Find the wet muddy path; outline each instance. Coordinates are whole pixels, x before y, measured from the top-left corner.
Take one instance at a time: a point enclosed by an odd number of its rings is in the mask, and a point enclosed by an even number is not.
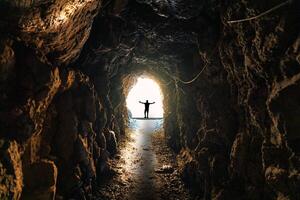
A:
[[[181,200],[190,199],[186,190],[179,176],[177,169],[174,155],[165,143],[164,135],[161,126],[162,121],[158,120],[136,120],[131,123],[132,126],[129,130],[128,137],[120,145],[120,152],[112,162],[113,167],[117,172],[113,178],[101,184],[100,190],[98,195],[99,199],[110,200],[155,200],[166,199],[170,200],[175,199]]]

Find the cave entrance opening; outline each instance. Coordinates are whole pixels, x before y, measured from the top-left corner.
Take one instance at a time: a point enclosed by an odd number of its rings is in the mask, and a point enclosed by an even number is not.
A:
[[[161,89],[158,83],[154,80],[149,77],[145,76],[138,77],[129,91],[126,100],[126,105],[128,110],[129,122],[129,126],[133,128],[144,127],[146,126],[147,128],[154,129],[161,128],[163,123],[163,116],[164,112],[163,103],[163,94]],[[149,104],[150,103],[149,107],[148,118],[146,118],[145,113],[147,100]]]
[[[162,92],[159,85],[153,79],[146,77],[139,77],[134,85],[133,85],[128,94],[126,101],[127,108],[129,113],[129,117],[135,119],[141,119],[145,117],[144,113],[145,109],[145,104],[147,100],[150,103],[149,108],[149,119],[159,119],[163,118],[163,97]]]

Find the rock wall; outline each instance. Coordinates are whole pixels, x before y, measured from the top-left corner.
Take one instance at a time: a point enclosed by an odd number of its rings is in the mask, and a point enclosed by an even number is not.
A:
[[[227,23],[232,20],[248,18],[264,12],[283,2],[275,0],[257,3],[251,0],[218,2],[214,1],[199,2],[195,0],[185,1],[98,1],[94,0],[76,1],[4,1],[0,3],[0,199],[57,199],[77,197],[90,198],[99,180],[112,172],[108,161],[117,150],[118,139],[124,134],[127,120],[127,111],[125,105],[126,94],[137,76],[145,74],[156,79],[163,90],[165,115],[164,125],[167,142],[177,154],[182,176],[194,195],[195,199],[299,199],[299,141],[298,131],[299,97],[298,93],[299,85],[299,1],[288,1],[279,8],[253,20],[235,23]]]
[[[42,1],[30,3],[24,1],[6,2],[1,2],[1,19],[0,66],[1,70],[0,133],[0,173],[0,199],[59,199],[63,197],[68,198],[90,198],[93,193],[93,185],[100,180],[103,174],[108,174],[112,172],[108,163],[109,158],[117,151],[117,139],[114,130],[118,123],[113,121],[111,111],[107,105],[106,96],[107,92],[104,87],[100,93],[94,86],[89,77],[73,67],[65,67],[70,63],[75,61],[88,37],[93,21],[100,7],[100,1]],[[11,11],[16,11],[14,15],[8,15]]]
[[[14,49],[16,62],[14,66],[16,73],[12,74],[10,85],[3,84],[2,90],[1,115],[1,158],[1,174],[2,183],[1,188],[7,188],[0,191],[1,198],[13,198],[18,199],[20,196],[25,199],[52,199],[56,196],[68,197],[92,194],[92,185],[102,174],[112,171],[106,161],[116,152],[117,140],[112,128],[116,122],[107,121],[107,113],[104,109],[104,104],[87,76],[76,70],[53,67],[39,61],[31,50],[19,44]]]
[[[183,177],[192,188],[196,190],[195,196],[207,199],[299,199],[299,178],[299,165],[298,148],[299,142],[296,132],[298,124],[298,96],[296,91],[299,84],[299,30],[298,15],[299,2],[285,2],[281,8],[254,20],[236,23],[227,23],[236,19],[246,19],[264,12],[283,2],[274,1],[259,4],[249,1],[242,2],[228,2],[221,4],[220,15],[222,23],[217,53],[205,73],[191,88],[183,90],[186,94],[191,93],[192,97],[182,94],[179,104],[183,111],[178,113],[181,118],[181,143],[183,147],[180,154],[179,160],[182,166]],[[188,117],[193,109],[188,98],[193,98],[198,110],[198,124],[192,124]],[[210,52],[202,48],[200,54],[204,55]],[[200,129],[195,131],[192,127]]]
[[[299,30],[298,15],[299,2],[294,1],[262,18],[245,23],[225,24],[224,29],[224,42],[220,51],[223,65],[228,73],[228,81],[236,87],[232,91],[237,95],[236,100],[240,124],[231,152],[230,170],[232,179],[241,179],[244,195],[254,198],[281,199],[299,199],[298,186],[299,166],[295,163],[299,163],[298,151],[294,144],[299,145],[295,132],[298,124],[297,111],[299,106],[293,102],[298,101],[297,93],[294,89],[298,87],[299,65]],[[236,18],[247,18],[253,13],[258,14],[281,2],[274,1],[263,4],[253,4],[246,2],[229,5],[223,17],[224,22]]]

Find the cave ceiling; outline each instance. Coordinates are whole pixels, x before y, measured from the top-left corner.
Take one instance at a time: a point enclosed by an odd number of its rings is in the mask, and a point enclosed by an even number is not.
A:
[[[93,29],[91,35],[84,48],[81,55],[76,64],[83,68],[87,65],[93,63],[105,65],[105,68],[113,73],[123,66],[140,67],[158,67],[169,71],[177,65],[180,65],[187,56],[189,57],[201,50],[201,48],[208,49],[212,49],[218,37],[219,19],[213,17],[212,13],[216,12],[216,8],[213,7],[209,10],[205,9],[205,3],[194,1],[185,2],[181,1],[130,1],[116,12],[115,8],[121,5],[112,5],[106,4],[107,6],[95,20],[93,25]]]

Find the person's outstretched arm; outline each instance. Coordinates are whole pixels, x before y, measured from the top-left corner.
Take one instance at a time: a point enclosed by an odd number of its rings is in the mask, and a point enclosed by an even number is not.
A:
[[[139,103],[144,104],[146,103],[139,101]]]
[[[154,104],[155,102],[151,103],[149,104]]]

